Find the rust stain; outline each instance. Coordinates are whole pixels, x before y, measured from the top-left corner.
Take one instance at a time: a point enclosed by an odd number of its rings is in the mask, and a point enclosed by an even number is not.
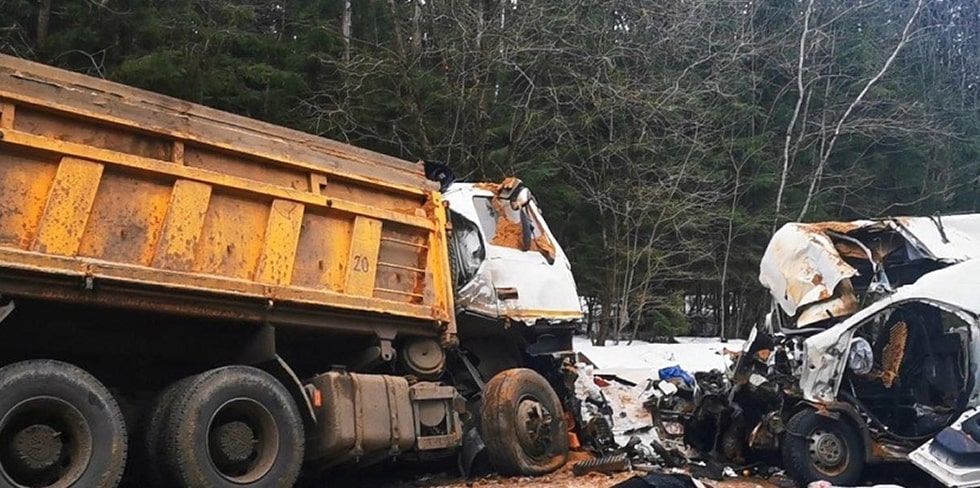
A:
[[[522,249],[523,236],[523,232],[520,224],[509,219],[502,213],[500,213],[497,222],[495,234],[491,240],[491,244],[493,245],[517,249]]]
[[[845,241],[835,241],[834,244],[835,248],[841,257],[845,257],[857,259],[867,259],[867,254],[863,249],[851,242]]]
[[[512,190],[521,184],[521,180],[513,176],[509,176],[504,179],[500,185],[500,190]]]
[[[484,190],[489,191],[495,194],[495,195],[499,192],[500,188],[500,184],[487,182],[480,182],[472,184],[475,188]]]
[[[501,184],[483,183],[476,183],[477,187],[493,191],[492,204],[497,214],[496,228],[495,233],[489,242],[493,245],[526,251],[538,252],[545,256],[550,262],[554,260],[557,252],[556,247],[547,236],[542,232],[544,227],[535,216],[528,214],[529,218],[534,219],[533,227],[539,230],[539,235],[531,239],[527,249],[524,248],[524,242],[523,227],[519,221],[515,221],[507,216],[512,212],[509,206],[509,202],[499,196],[501,191],[515,189],[521,182],[517,177],[508,177]]]
[[[556,255],[556,249],[552,242],[548,238],[547,236],[542,234],[532,240],[532,248],[535,248],[551,260],[554,260]]]
[[[883,350],[882,357],[882,365],[880,370],[872,372],[870,376],[880,379],[883,385],[887,388],[891,388],[898,377],[904,357],[908,336],[908,326],[904,321],[900,321],[893,326],[889,332],[889,337],[888,342]]]
[[[76,290],[75,279],[64,288],[48,290],[33,288],[24,295],[43,299],[56,295],[72,301],[100,300],[100,305],[128,308],[154,306],[154,301],[136,293],[139,286],[162,296],[192,296],[171,306],[179,312],[206,316],[211,297],[251,306],[253,299],[418,319],[445,332],[448,343],[455,333],[450,268],[445,249],[447,210],[440,195],[420,176],[402,171],[403,161],[234,116],[226,120],[217,112],[150,94],[0,56],[0,107],[4,141],[0,147],[0,249],[0,277],[10,270],[29,270],[41,277],[86,275],[99,283],[126,283],[115,293],[98,295]],[[394,268],[376,272],[381,236],[373,227],[399,230],[402,243]],[[77,80],[45,87],[27,83],[11,71],[16,64],[27,78],[39,71]],[[399,295],[374,295],[375,279],[387,279]],[[344,162],[324,155],[343,152]],[[366,233],[364,221],[377,223]]]
[[[890,459],[895,457],[881,442],[876,439],[871,439],[871,453],[873,458],[880,459]]]

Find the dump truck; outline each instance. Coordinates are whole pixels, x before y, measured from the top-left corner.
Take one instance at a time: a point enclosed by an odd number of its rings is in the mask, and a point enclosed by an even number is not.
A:
[[[285,487],[337,465],[365,466],[392,460],[429,460],[457,456],[464,469],[479,462],[506,474],[536,475],[558,469],[567,459],[566,387],[557,364],[582,313],[568,259],[548,227],[536,199],[517,177],[498,183],[456,183],[445,167],[411,162],[157,94],[7,56],[0,56],[0,487],[113,487],[132,476],[143,487]]]

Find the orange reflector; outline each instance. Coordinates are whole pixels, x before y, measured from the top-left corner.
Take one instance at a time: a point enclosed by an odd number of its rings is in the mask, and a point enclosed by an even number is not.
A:
[[[577,449],[582,448],[578,437],[576,433],[572,432],[567,432],[568,444],[570,449]]]
[[[323,406],[322,405],[322,394],[320,390],[318,389],[314,389],[313,392],[313,406],[318,408]]]

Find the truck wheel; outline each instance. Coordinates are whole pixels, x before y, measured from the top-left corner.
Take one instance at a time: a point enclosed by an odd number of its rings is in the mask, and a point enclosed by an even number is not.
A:
[[[563,466],[568,456],[568,441],[563,412],[559,398],[545,379],[533,370],[518,368],[503,371],[492,378],[485,387],[481,412],[481,424],[483,437],[491,464],[500,473],[510,475],[540,475],[549,473]]]
[[[172,487],[175,481],[167,478],[167,472],[163,469],[164,461],[161,456],[164,440],[164,434],[173,401],[176,396],[186,389],[187,385],[192,381],[194,377],[188,377],[171,384],[160,393],[153,401],[147,413],[142,427],[140,451],[147,481],[152,486],[163,488]]]
[[[113,488],[119,484],[125,468],[127,449],[127,437],[124,419],[116,401],[108,390],[97,379],[78,367],[62,362],[50,360],[30,360],[9,365],[0,369],[0,482],[1,488],[28,488],[43,487],[56,488],[79,487]]]
[[[835,485],[851,486],[858,483],[865,463],[864,456],[863,443],[856,430],[848,424],[819,414],[812,410],[806,409],[793,416],[786,425],[786,433],[782,448],[782,452],[785,468],[792,478],[805,485],[813,481],[821,480],[828,481]]]
[[[162,434],[163,444],[159,455],[163,458],[165,475],[178,486],[187,488],[210,487],[292,487],[298,478],[304,451],[304,437],[303,424],[297,408],[285,387],[269,374],[255,368],[243,366],[230,366],[212,370],[194,377],[177,391],[172,398]]]

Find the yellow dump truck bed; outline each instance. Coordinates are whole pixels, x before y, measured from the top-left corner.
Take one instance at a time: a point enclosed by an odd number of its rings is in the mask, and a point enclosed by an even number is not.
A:
[[[425,179],[420,165],[160,95],[6,56],[0,58],[0,295],[45,299],[257,321],[304,315],[306,325],[319,325],[318,313],[358,317],[373,316],[412,324],[422,331],[449,331],[454,327],[451,282],[446,246],[446,211],[439,192]]]

